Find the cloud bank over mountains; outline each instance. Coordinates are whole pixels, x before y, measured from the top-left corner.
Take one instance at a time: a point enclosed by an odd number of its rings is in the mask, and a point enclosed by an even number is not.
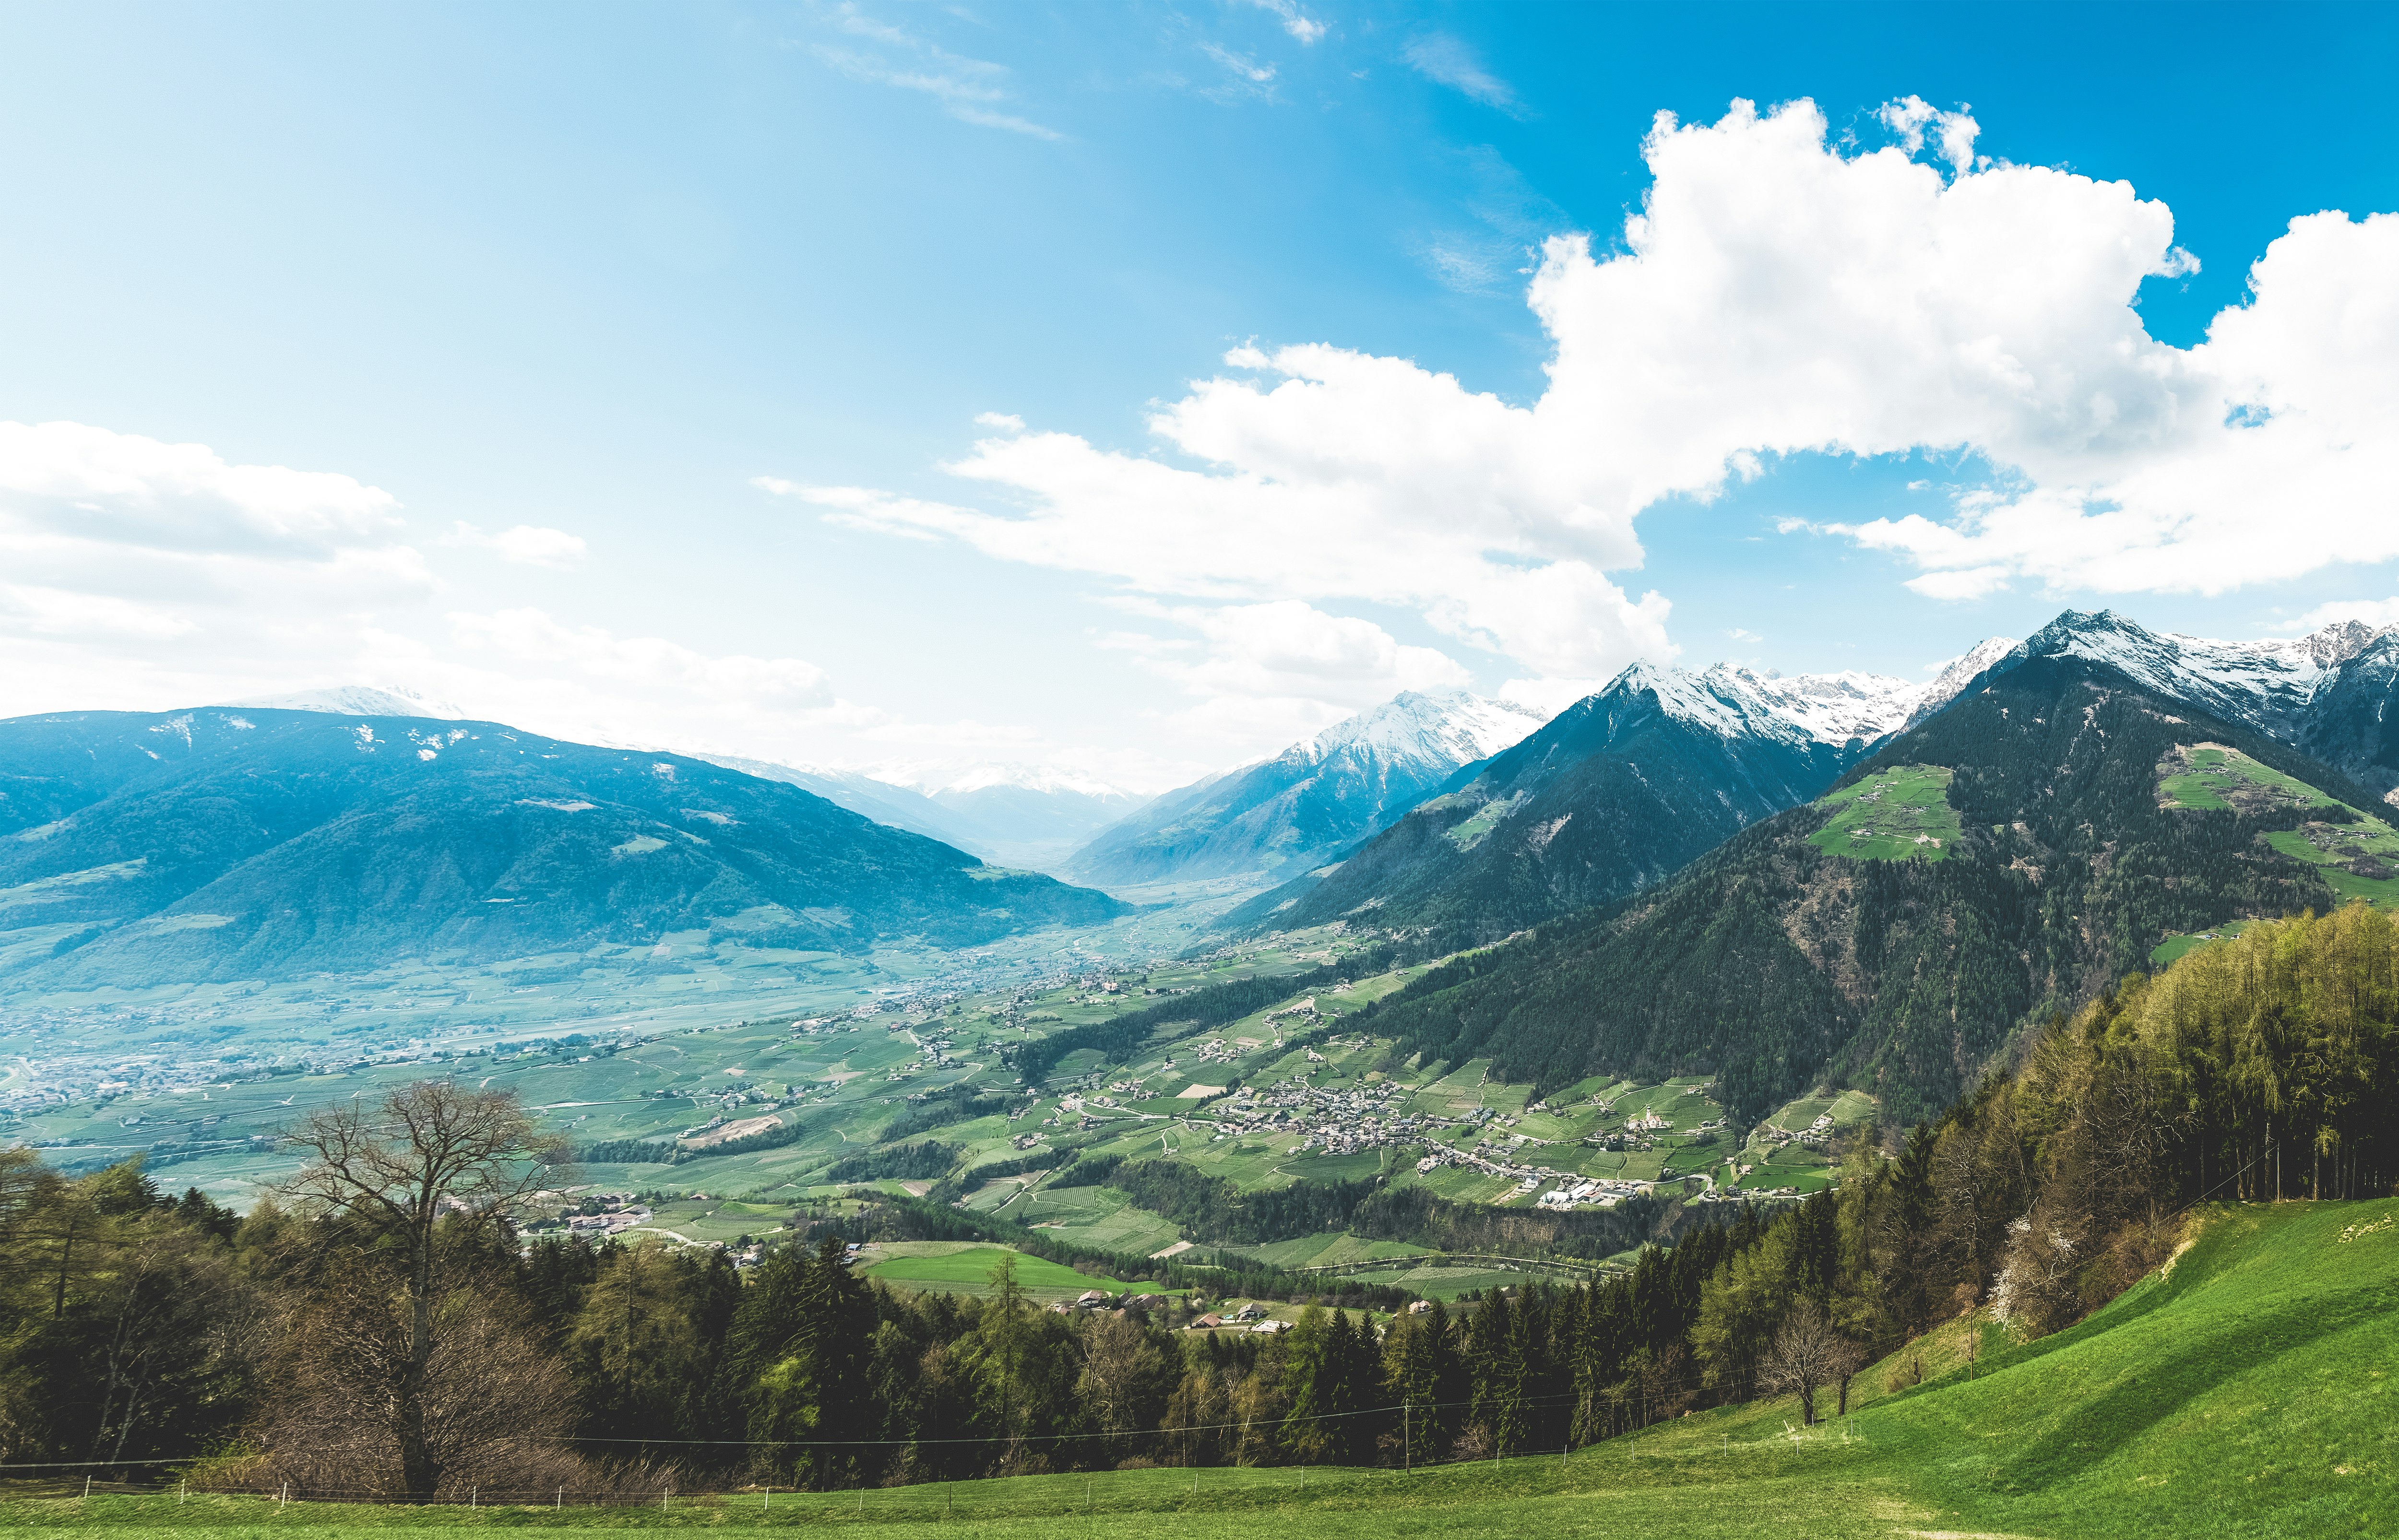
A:
[[[1615,575],[1643,565],[1636,517],[1670,497],[1707,500],[1783,455],[1943,453],[1985,467],[1948,516],[1822,525],[1823,532],[1908,561],[1918,593],[1962,599],[2024,581],[2063,590],[2205,592],[2399,553],[2392,473],[2399,426],[2399,217],[2302,216],[2253,268],[2251,302],[2218,315],[2203,344],[2181,349],[2149,337],[2136,306],[2142,282],[2192,272],[2167,209],[2122,182],[1974,156],[1975,121],[1907,98],[1879,115],[1894,142],[1852,154],[1805,100],[1762,113],[1742,101],[1713,125],[1659,117],[1643,149],[1654,183],[1610,251],[1578,235],[1546,241],[1527,297],[1554,347],[1541,397],[1514,404],[1412,362],[1320,344],[1231,349],[1226,370],[1151,413],[1149,450],[1112,450],[1056,429],[997,432],[942,468],[991,493],[987,509],[847,487],[769,482],[854,525],[959,540],[997,560],[1090,573],[1140,594],[1220,603],[1398,606],[1454,641],[1502,654],[1535,675],[1595,681],[1634,657],[1672,658],[1668,595],[1632,592]]]
[[[1642,584],[1641,517],[1678,518],[1789,456],[1940,454],[1960,467],[1946,514],[1790,525],[1787,537],[1838,540],[1897,559],[1918,594],[1963,601],[2006,588],[2214,594],[2399,551],[2399,216],[2305,212],[2254,263],[2249,296],[2187,349],[2151,338],[2137,308],[2143,283],[2190,273],[2168,209],[2124,183],[1978,156],[1974,119],[1905,98],[1877,115],[1889,144],[1855,147],[1808,101],[1687,125],[1660,115],[1642,146],[1652,185],[1620,231],[1544,239],[1525,295],[1551,345],[1541,394],[1513,402],[1414,361],[1318,342],[1230,348],[1220,371],[1150,411],[1147,442],[1123,448],[996,412],[945,472],[969,492],[938,498],[808,480],[787,466],[753,483],[847,527],[967,547],[996,562],[1085,575],[1113,615],[1091,644],[1136,660],[1188,703],[1148,723],[1160,740],[1228,761],[1274,748],[1399,692],[1470,684],[1466,649],[1503,659],[1513,698],[1560,704],[1636,659],[1673,660],[1672,596]],[[232,463],[210,449],[87,424],[0,424],[0,652],[14,680],[0,712],[73,704],[175,705],[362,679],[398,682],[554,734],[823,761],[961,750],[1029,760],[1058,749],[1005,722],[923,723],[843,697],[824,668],[800,657],[715,654],[530,603],[458,608],[440,561],[587,573],[610,558],[562,529],[409,520],[395,495],[342,473]],[[1467,91],[1467,63],[1433,48],[1413,62]],[[1280,3],[1267,7],[1304,43],[1322,25]]]

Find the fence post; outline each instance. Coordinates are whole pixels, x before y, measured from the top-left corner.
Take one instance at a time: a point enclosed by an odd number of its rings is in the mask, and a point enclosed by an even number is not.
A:
[[[83,1494],[84,1500],[88,1502],[90,1493],[92,1477],[88,1473],[85,1490]]]
[[[558,1489],[554,1507],[558,1511],[562,1511],[562,1483]]]

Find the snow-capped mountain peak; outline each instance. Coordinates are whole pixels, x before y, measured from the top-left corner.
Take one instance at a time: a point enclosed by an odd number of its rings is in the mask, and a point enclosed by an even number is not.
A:
[[[1941,667],[1931,681],[1920,682],[1855,670],[1787,676],[1721,663],[1699,672],[1637,661],[1610,682],[1606,694],[1653,694],[1668,715],[1706,726],[1723,736],[1754,736],[1796,743],[1809,741],[1837,746],[1853,739],[1871,742],[1914,724],[1953,700],[1974,678],[2019,649],[2015,639],[1995,636]]]
[[[1918,687],[1903,726],[1912,726],[1938,711],[1959,696],[1975,678],[2013,654],[2021,644],[2016,639],[1996,635],[1982,642],[1967,653],[1941,666],[1933,679]]]
[[[2243,642],[2153,632],[2109,610],[2094,614],[2067,611],[2018,648],[2019,657],[2070,656],[2105,664],[2135,682],[2188,701],[2225,720],[2243,723],[2286,740],[2320,690],[2338,677],[2343,665],[2399,628],[2374,628],[2353,621],[2335,623],[2305,637]]]
[[[1914,687],[1905,680],[1854,671],[1784,677],[1722,663],[1697,673],[1644,661],[1627,667],[1603,695],[1653,695],[1666,714],[1706,728],[1724,737],[1755,736],[1796,743],[1809,741],[1838,745],[1852,738],[1874,739],[1897,729],[1910,708]]]
[[[1340,722],[1285,752],[1311,763],[1345,755],[1368,755],[1401,763],[1440,763],[1453,767],[1488,757],[1536,731],[1547,718],[1528,707],[1454,690],[1429,692],[1403,692],[1391,700]]]

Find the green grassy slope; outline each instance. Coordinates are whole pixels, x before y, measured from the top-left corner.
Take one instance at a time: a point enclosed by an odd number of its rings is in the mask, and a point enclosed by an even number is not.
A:
[[[1946,799],[1954,772],[1937,765],[1907,764],[1883,770],[1819,799],[1816,805],[1832,811],[1830,818],[1809,840],[1826,853],[1859,859],[1894,860],[1911,858],[1942,859],[1954,847],[1960,831],[1959,815]]]
[[[2206,1215],[2195,1241],[2164,1276],[2148,1279],[2078,1327],[1986,1360],[1976,1379],[1903,1393],[1856,1419],[1918,1491],[1973,1513],[1975,1520],[2033,1533],[2270,1535],[2399,1533],[2399,1200],[2227,1207]]]
[[[994,1540],[1049,1540],[1060,1533],[1132,1540],[1169,1521],[1176,1535],[1229,1540],[1271,1528],[1290,1540],[1493,1535],[1858,1536],[1939,1533],[2044,1537],[2378,1535],[2399,1533],[2399,1429],[2391,1413],[2399,1368],[2399,1200],[2215,1209],[2176,1263],[2071,1331],[1986,1358],[1970,1381],[1959,1371],[1869,1401],[1846,1420],[1802,1431],[1789,1399],[1701,1413],[1571,1454],[1481,1463],[1416,1472],[1241,1469],[1113,1471],[812,1496],[686,1498],[662,1509],[392,1508],[202,1499],[179,1506],[173,1494],[0,1502],[0,1529],[24,1533],[345,1534],[388,1528],[510,1529],[874,1524],[881,1533],[957,1533],[957,1523]],[[1880,1365],[1860,1378],[1869,1394],[1882,1384]]]

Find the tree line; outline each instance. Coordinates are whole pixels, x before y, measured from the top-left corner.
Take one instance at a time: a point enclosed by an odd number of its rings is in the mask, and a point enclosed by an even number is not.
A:
[[[1701,1404],[1793,1392],[1805,1418],[1846,1404],[1851,1374],[1967,1313],[2037,1335],[2074,1322],[2169,1258],[2194,1203],[2384,1195],[2399,1170],[2399,918],[2359,906],[2257,926],[2040,1026],[2012,1067],[1904,1136],[1859,1138],[1843,1153],[1839,1185],[1770,1217],[1744,1208],[1642,1253],[1630,1273],[1571,1288],[1531,1281],[1459,1307],[1403,1307],[1393,1292],[1310,1304],[1279,1335],[1181,1330],[1237,1276],[1182,1270],[1179,1299],[1064,1314],[1035,1306],[1009,1255],[980,1295],[895,1292],[844,1264],[844,1236],[882,1226],[982,1236],[971,1215],[899,1200],[821,1223],[752,1270],[701,1250],[521,1240],[511,1218],[558,1176],[554,1148],[510,1097],[433,1082],[309,1117],[291,1136],[309,1159],[295,1182],[239,1217],[194,1192],[169,1198],[131,1164],[69,1181],[24,1151],[0,1153],[0,1461],[187,1461],[197,1481],[390,1496],[766,1484],[816,1487],[1170,1463],[1391,1463],[1544,1451],[1606,1439]]]

